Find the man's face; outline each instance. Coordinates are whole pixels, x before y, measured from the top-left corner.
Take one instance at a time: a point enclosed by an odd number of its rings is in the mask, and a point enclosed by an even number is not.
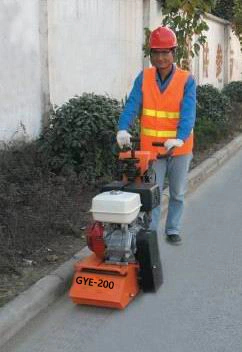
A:
[[[170,67],[173,63],[174,61],[173,50],[171,49],[151,49],[150,56],[150,60],[152,65],[156,67],[158,69],[166,69]]]

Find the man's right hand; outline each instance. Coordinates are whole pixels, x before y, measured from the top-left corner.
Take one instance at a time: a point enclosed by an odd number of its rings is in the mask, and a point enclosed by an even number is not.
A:
[[[132,136],[125,130],[122,130],[118,131],[116,138],[117,140],[117,142],[120,148],[122,149],[124,145],[125,146],[131,146],[131,144],[130,140]]]

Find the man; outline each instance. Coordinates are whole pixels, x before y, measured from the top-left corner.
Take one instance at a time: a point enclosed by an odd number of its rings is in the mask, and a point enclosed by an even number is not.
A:
[[[166,240],[173,245],[181,242],[180,232],[182,215],[184,206],[184,197],[189,166],[192,157],[193,141],[193,130],[196,114],[196,85],[194,79],[188,71],[181,70],[174,64],[177,41],[175,33],[167,27],[159,27],[151,33],[149,41],[150,59],[153,67],[144,69],[137,77],[132,90],[119,120],[119,130],[117,134],[117,141],[121,149],[124,145],[130,145],[130,135],[128,130],[135,118],[141,112],[141,150],[148,150],[152,152],[155,159],[153,166],[156,176],[156,180],[162,193],[165,176],[167,173],[170,196],[165,229]],[[152,212],[152,219],[150,228],[159,232],[161,212],[161,207],[157,207]],[[164,143],[164,147],[156,147],[151,144],[158,141]],[[159,157],[169,152],[169,158]]]

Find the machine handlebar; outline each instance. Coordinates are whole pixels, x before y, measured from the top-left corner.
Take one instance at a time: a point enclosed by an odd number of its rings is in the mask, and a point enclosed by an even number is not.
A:
[[[164,142],[159,142],[155,141],[157,142],[152,142],[152,146],[160,147],[164,147]],[[133,143],[138,143],[140,142],[140,138],[138,137],[131,137],[130,142]]]
[[[164,147],[164,142],[152,142],[152,146],[160,147]]]
[[[131,137],[130,140],[131,143],[139,143],[140,142],[140,138],[138,137]]]

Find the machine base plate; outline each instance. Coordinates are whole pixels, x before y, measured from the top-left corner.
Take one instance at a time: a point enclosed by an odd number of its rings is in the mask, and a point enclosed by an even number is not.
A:
[[[137,263],[125,265],[105,264],[102,259],[93,254],[81,261],[80,261],[75,264],[75,272],[72,285],[69,294],[70,297],[74,303],[121,309],[125,308],[134,298],[140,291],[138,280],[139,265]]]

